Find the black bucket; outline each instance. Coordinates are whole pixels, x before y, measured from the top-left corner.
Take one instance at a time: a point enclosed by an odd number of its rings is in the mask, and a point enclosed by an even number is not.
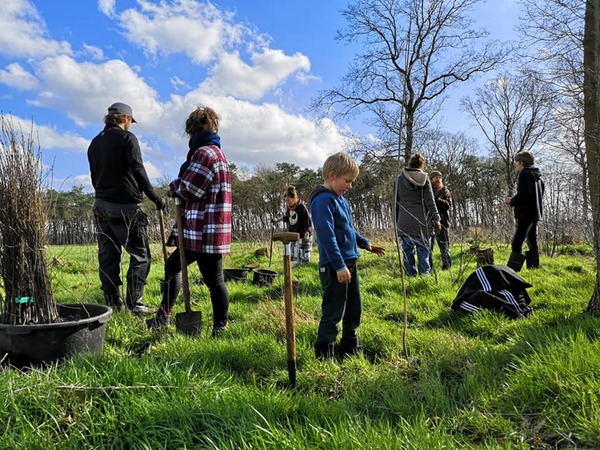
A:
[[[277,272],[271,270],[265,269],[256,269],[253,273],[253,284],[261,286],[268,286],[272,284],[274,280],[277,275]]]
[[[63,321],[47,324],[21,325],[0,324],[0,359],[5,356],[11,364],[26,365],[35,365],[52,362],[81,353],[101,354],[103,350],[106,326],[112,314],[112,310],[109,306],[96,304],[58,304],[58,310],[59,316]]]
[[[250,269],[245,268],[241,269],[223,269],[224,275],[224,279],[227,283],[227,281],[247,281],[249,270]]]

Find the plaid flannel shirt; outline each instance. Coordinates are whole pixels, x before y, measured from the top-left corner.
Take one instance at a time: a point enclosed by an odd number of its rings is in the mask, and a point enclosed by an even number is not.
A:
[[[201,253],[222,254],[229,253],[232,234],[232,191],[230,173],[228,163],[220,148],[214,144],[198,148],[193,155],[188,166],[180,178],[173,180],[170,184],[170,188],[176,191],[177,195],[183,199],[184,223],[184,241],[186,249]],[[177,237],[177,229],[175,225],[173,234]]]

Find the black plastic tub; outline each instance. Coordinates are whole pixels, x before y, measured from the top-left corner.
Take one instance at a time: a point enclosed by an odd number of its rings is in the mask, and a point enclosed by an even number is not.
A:
[[[18,325],[0,324],[0,359],[6,358],[9,363],[20,365],[34,365],[53,362],[63,358],[82,353],[102,354],[107,323],[112,315],[112,310],[109,306],[96,304],[58,304],[58,311],[61,321],[49,324],[25,325]]]
[[[277,275],[276,271],[265,269],[255,269],[253,273],[253,284],[261,286],[268,286],[272,284]]]
[[[231,281],[247,281],[249,270],[250,269],[244,268],[240,269],[223,269],[224,274],[224,278],[226,282]]]

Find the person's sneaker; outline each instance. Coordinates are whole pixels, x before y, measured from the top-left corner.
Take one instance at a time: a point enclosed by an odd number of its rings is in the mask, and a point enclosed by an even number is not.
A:
[[[132,314],[137,316],[140,317],[154,313],[155,311],[151,308],[144,305],[138,305],[140,304],[136,305],[132,308],[130,310]]]
[[[146,320],[146,324],[148,329],[154,329],[167,328],[170,324],[170,316],[159,316],[157,315],[156,317],[149,319]]]

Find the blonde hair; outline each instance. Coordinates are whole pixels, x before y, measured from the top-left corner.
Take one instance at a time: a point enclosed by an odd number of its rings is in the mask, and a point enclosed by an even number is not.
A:
[[[341,151],[328,157],[325,162],[322,169],[322,174],[325,180],[330,172],[334,172],[336,176],[342,176],[346,174],[351,174],[355,179],[359,174],[359,165],[349,156]]]

